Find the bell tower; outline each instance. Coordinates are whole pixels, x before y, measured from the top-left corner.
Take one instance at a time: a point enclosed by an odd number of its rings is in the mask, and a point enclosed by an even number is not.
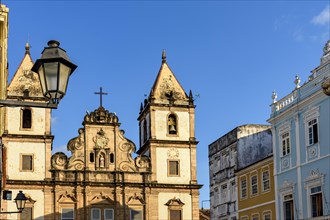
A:
[[[195,119],[195,107],[191,91],[190,90],[189,96],[187,95],[167,63],[165,50],[162,54],[162,63],[156,79],[148,97],[140,107],[140,114],[138,118],[140,130],[140,148],[138,153],[151,157],[152,175],[151,180],[160,183],[168,183],[193,184],[197,183],[196,176],[196,148],[197,142],[195,136],[194,117]]]

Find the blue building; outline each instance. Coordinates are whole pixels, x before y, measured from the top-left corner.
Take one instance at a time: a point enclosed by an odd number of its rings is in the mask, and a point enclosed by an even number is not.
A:
[[[273,92],[273,101],[270,119],[273,137],[274,175],[276,197],[276,215],[280,219],[330,219],[330,97],[323,88],[330,77],[330,39],[324,47],[320,65],[312,71],[308,79],[304,84],[300,86],[300,78],[296,76],[295,84],[296,86],[292,92],[280,100],[276,101],[277,94]]]

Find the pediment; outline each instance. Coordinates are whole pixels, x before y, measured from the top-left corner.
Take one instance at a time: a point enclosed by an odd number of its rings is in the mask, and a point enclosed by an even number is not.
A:
[[[68,193],[66,190],[66,192],[60,195],[58,200],[57,201],[57,202],[62,203],[76,203],[77,201],[77,200],[73,193]]]
[[[185,92],[179,82],[176,78],[174,74],[166,62],[163,62],[160,69],[157,77],[152,89],[151,93],[151,97],[157,99],[161,99],[166,100],[170,99],[177,100],[181,100],[185,101],[189,99],[188,98]]]
[[[28,90],[28,95],[31,97],[43,97],[41,88],[38,74],[32,71],[31,72],[32,65],[33,67],[33,62],[31,57],[30,54],[26,53],[24,57],[14,75],[7,89],[7,92],[8,96],[17,96],[21,97],[24,96],[24,92]]]
[[[131,206],[134,205],[144,205],[146,204],[141,195],[139,196],[135,193],[134,195],[129,197],[127,203],[127,204]]]
[[[90,203],[95,204],[109,204],[113,203],[113,201],[110,197],[109,195],[104,195],[101,191],[100,194],[99,194],[95,196],[93,196],[93,197],[90,201]]]

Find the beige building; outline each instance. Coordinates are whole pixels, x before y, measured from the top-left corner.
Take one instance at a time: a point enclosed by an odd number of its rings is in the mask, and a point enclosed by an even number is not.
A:
[[[4,153],[4,174],[6,178],[4,189],[12,191],[13,196],[17,194],[18,190],[22,190],[28,198],[27,205],[22,214],[1,215],[0,218],[11,219],[59,219],[123,220],[157,220],[195,220],[199,219],[199,190],[202,186],[197,183],[196,172],[196,144],[194,121],[195,107],[191,93],[187,95],[166,62],[166,55],[163,51],[161,67],[149,96],[141,106],[138,119],[140,128],[140,146],[138,150],[135,144],[125,137],[117,115],[108,111],[101,104],[96,110],[86,114],[82,121],[83,126],[77,129],[78,136],[68,141],[67,149],[71,152],[71,158],[61,152],[51,155],[53,136],[51,132],[51,110],[39,108],[6,108],[5,131],[2,137]],[[44,102],[36,73],[30,71],[33,64],[29,51],[30,46],[26,45],[26,51],[23,59],[8,87],[8,99],[38,102]],[[16,210],[15,202],[2,200],[2,206],[4,210]],[[132,155],[135,151],[139,155],[133,159]]]

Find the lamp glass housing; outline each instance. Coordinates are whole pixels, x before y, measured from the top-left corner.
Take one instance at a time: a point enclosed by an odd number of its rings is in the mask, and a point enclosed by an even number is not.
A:
[[[18,211],[22,211],[25,207],[26,201],[27,199],[22,191],[19,191],[19,192],[14,200],[15,200],[15,201]]]

